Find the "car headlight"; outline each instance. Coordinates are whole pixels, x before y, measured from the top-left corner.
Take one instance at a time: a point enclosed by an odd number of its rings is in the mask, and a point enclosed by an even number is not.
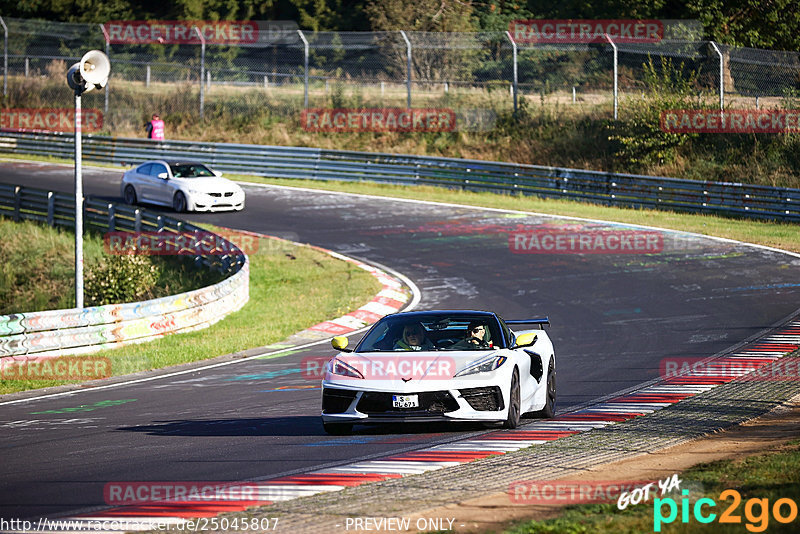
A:
[[[201,194],[201,192],[193,189],[188,188],[187,190],[186,188],[186,192],[190,194],[195,195]]]
[[[353,367],[336,358],[331,360],[329,367],[331,373],[336,375],[345,376],[353,378],[363,379],[364,378],[363,374]]]
[[[480,373],[493,371],[503,365],[507,359],[507,357],[498,355],[491,355],[491,356],[483,358],[471,363],[467,367],[455,374],[455,377],[460,377]]]

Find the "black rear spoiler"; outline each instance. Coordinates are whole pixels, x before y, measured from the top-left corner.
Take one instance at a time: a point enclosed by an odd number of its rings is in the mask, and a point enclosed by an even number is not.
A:
[[[509,325],[518,324],[534,324],[539,325],[539,327],[543,329],[544,325],[550,326],[550,321],[548,316],[543,318],[530,319],[522,320],[506,320],[505,323]]]

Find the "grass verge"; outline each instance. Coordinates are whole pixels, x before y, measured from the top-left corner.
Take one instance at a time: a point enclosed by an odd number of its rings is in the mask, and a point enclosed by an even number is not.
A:
[[[0,216],[0,256],[5,260],[0,267],[0,315],[29,312],[71,308],[75,306],[74,276],[74,234],[71,230],[51,227],[29,221],[14,222]],[[148,266],[153,266],[154,277],[151,284],[137,288],[137,295],[130,291],[115,293],[121,299],[112,302],[121,302],[152,299],[196,289],[220,281],[220,275],[194,269],[186,257],[153,256],[143,259]],[[87,306],[97,299],[108,299],[109,295],[97,292],[90,281],[94,269],[99,274],[106,263],[113,258],[104,251],[102,235],[92,232],[86,232],[84,238],[84,256]],[[115,286],[131,285],[124,280],[115,280]],[[101,276],[108,276],[108,271],[103,271]]]
[[[696,483],[695,487],[702,488],[702,495],[689,493],[688,515],[683,523],[681,495],[671,494],[676,502],[677,514],[673,523],[660,525],[660,531],[668,533],[753,532],[797,532],[797,505],[800,505],[800,441],[794,441],[772,451],[738,460],[700,464],[682,473],[680,479]],[[629,507],[622,511],[617,509],[616,503],[569,506],[556,518],[539,521],[526,521],[506,530],[506,534],[561,533],[586,534],[655,532],[654,511],[655,501],[652,497],[649,503]],[[790,499],[795,505],[795,517],[789,524],[783,524],[776,520],[773,508],[778,499]],[[707,517],[711,512],[717,515],[709,524],[701,524],[694,516],[694,503],[701,497],[712,499],[716,503],[716,507],[702,506],[702,513]],[[742,500],[734,507],[734,498],[719,494],[728,489],[738,490]],[[721,516],[730,506],[732,518],[738,517],[739,523],[720,523]],[[790,517],[790,505],[784,502],[780,511],[783,517]],[[749,502],[751,499],[766,500],[767,508]],[[660,507],[665,518],[669,516],[668,504]]]
[[[201,360],[277,342],[300,330],[355,309],[367,302],[380,290],[380,285],[373,276],[351,263],[342,261],[314,249],[276,240],[260,239],[257,251],[250,255],[250,300],[243,308],[208,328],[194,332],[167,336],[150,342],[97,352],[92,357],[109,357],[113,376]],[[45,380],[0,380],[0,394],[65,384],[70,382]]]

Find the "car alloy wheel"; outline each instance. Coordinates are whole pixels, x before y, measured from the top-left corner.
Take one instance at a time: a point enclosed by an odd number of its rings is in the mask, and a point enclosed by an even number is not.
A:
[[[537,412],[537,416],[544,418],[551,418],[555,416],[556,392],[556,374],[554,365],[552,360],[552,358],[548,368],[546,391],[546,402],[544,407],[541,411]]]
[[[180,213],[186,211],[187,207],[186,197],[183,192],[179,191],[174,194],[173,200],[173,207],[174,211]]]
[[[133,186],[127,185],[124,190],[124,200],[126,204],[132,205],[136,203],[137,198],[135,190]]]
[[[504,428],[511,429],[517,428],[519,424],[521,415],[520,409],[521,409],[519,376],[516,368],[515,368],[512,375],[509,398],[509,406],[507,419],[504,424]]]

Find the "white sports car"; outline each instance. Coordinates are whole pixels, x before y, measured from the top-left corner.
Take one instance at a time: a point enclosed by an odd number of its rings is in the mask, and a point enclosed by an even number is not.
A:
[[[209,211],[240,210],[244,209],[245,193],[239,185],[223,177],[219,171],[213,171],[201,163],[178,161],[165,161],[159,160],[145,162],[125,172],[122,177],[121,192],[124,201],[129,204],[144,202],[172,207],[175,212],[194,211]]]
[[[374,325],[353,350],[347,349],[348,339],[343,336],[334,337],[331,345],[340,352],[328,362],[322,384],[322,419],[325,430],[332,434],[350,433],[354,423],[457,421],[501,423],[507,428],[516,428],[523,413],[553,418],[556,398],[556,372],[553,346],[543,326],[550,323],[547,318],[511,321],[505,321],[494,313],[483,311],[419,311],[388,315]],[[534,324],[537,329],[513,331],[508,325]]]

